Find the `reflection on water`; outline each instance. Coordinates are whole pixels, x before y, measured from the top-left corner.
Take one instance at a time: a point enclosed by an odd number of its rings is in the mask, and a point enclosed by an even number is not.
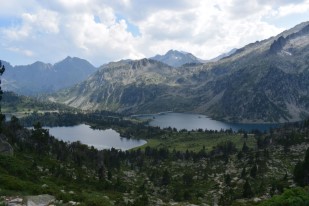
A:
[[[191,130],[201,129],[206,130],[204,129],[211,130],[232,129],[233,131],[237,131],[241,129],[249,132],[254,129],[260,130],[262,132],[266,131],[279,125],[277,124],[254,124],[232,123],[228,123],[215,120],[211,119],[204,115],[195,114],[181,113],[162,113],[158,114],[154,114],[140,115],[136,117],[143,119],[149,119],[151,120],[149,124],[151,126],[158,126],[161,128],[166,128],[168,127],[175,128],[178,130],[184,129]]]
[[[93,146],[98,149],[107,149],[114,148],[123,150],[127,150],[136,147],[141,146],[147,142],[144,140],[129,139],[121,137],[119,133],[112,129],[100,130],[95,130],[90,128],[90,126],[83,124],[74,126],[66,127],[44,127],[49,130],[50,134],[56,138],[61,140],[66,141],[72,142],[79,141],[84,144],[91,146]]]

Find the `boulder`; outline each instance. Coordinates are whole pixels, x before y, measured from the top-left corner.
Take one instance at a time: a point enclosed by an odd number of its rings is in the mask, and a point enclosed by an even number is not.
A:
[[[6,205],[9,206],[22,206],[23,204],[23,199],[19,197],[11,197],[13,198],[9,198],[6,202]]]
[[[29,196],[26,197],[27,206],[47,206],[54,202],[55,201],[55,197],[47,194],[43,194],[45,195]]]

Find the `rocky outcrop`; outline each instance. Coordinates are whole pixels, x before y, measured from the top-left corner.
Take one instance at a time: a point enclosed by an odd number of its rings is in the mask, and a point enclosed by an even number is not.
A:
[[[270,49],[270,53],[273,53],[274,54],[280,51],[285,45],[287,41],[287,39],[282,36],[281,36],[271,44]]]
[[[43,194],[45,195],[29,196],[28,196],[24,199],[26,199],[27,206],[47,206],[55,202],[55,197],[47,194]]]
[[[45,194],[41,195],[33,196],[20,197],[18,196],[10,197],[2,197],[3,199],[2,203],[0,200],[0,206],[1,204],[1,203],[7,206],[49,206],[54,205],[54,204],[56,201],[55,197],[51,195]]]
[[[301,37],[305,36],[309,34],[309,25],[305,26],[301,29],[300,30],[286,36],[287,37],[281,36],[275,40],[274,41],[271,45],[269,50],[270,52],[270,53],[274,54],[282,50],[284,47],[288,42],[298,38]]]

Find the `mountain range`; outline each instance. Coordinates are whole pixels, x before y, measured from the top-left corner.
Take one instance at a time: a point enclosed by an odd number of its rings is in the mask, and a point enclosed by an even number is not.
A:
[[[29,65],[23,65],[13,66],[8,62],[2,60],[2,61],[6,68],[6,72],[4,73],[2,81],[4,91],[12,91],[21,95],[26,95],[33,96],[56,92],[57,91],[64,88],[70,87],[84,80],[98,69],[86,60],[75,57],[68,57],[53,65],[49,63],[45,63],[38,61]],[[185,52],[181,52],[174,50],[170,50],[164,55],[157,55],[149,59],[154,59],[158,58],[158,60],[171,66],[177,67],[186,64],[195,64],[200,63],[204,60],[201,60],[189,53]]]
[[[79,58],[73,57],[68,57],[63,60],[53,65],[48,63],[39,62],[39,61],[29,65],[17,66],[11,66],[8,62],[2,61],[5,66],[6,70],[3,75],[2,84],[3,89],[7,91],[11,91],[15,92],[19,94],[28,95],[34,96],[34,95],[50,93],[57,91],[57,90],[72,86],[77,83],[85,79],[97,69],[87,61]]]
[[[309,33],[309,23],[305,22],[266,40],[255,42],[237,50],[229,56],[217,61],[203,64],[186,64],[180,67],[176,68],[152,59],[122,61],[108,64],[103,66],[86,80],[68,89],[63,90],[50,98],[51,100],[64,103],[68,105],[85,109],[104,109],[132,113],[151,113],[165,111],[192,112],[205,114],[217,119],[236,122],[279,122],[296,121],[308,116],[309,112]]]
[[[157,55],[148,59],[134,60],[123,60],[106,64],[98,68],[93,67],[88,61],[75,58],[68,58],[54,65],[37,62],[31,65],[13,67],[7,66],[8,70],[4,76],[4,82],[15,82],[15,84],[5,84],[4,88],[9,85],[13,91],[32,94],[36,92],[51,92],[61,89],[61,90],[48,96],[48,100],[87,110],[101,109],[129,113],[153,113],[165,111],[190,112],[205,114],[213,118],[233,122],[284,122],[301,120],[309,115],[309,22],[304,22],[271,38],[246,45],[242,48],[233,50],[210,61],[204,61],[189,53],[170,50],[164,55]],[[33,80],[29,83],[29,74]],[[18,72],[20,76],[16,77]]]

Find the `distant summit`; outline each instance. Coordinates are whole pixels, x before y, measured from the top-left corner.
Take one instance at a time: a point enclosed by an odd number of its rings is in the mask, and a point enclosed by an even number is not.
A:
[[[200,63],[202,63],[202,61],[190,53],[181,51],[174,50],[170,50],[164,55],[157,55],[153,57],[149,58],[151,59],[159,61],[171,66],[175,67],[179,67],[185,64]]]
[[[63,60],[53,65],[48,63],[44,63],[39,61],[29,65],[12,66],[7,62],[3,61],[7,69],[3,76],[3,89],[6,91],[12,91],[24,95],[36,95],[55,92],[56,91],[63,88],[70,87],[77,83],[84,80],[91,74],[97,70],[97,69],[86,60],[75,57],[68,57]]]
[[[158,55],[150,59],[114,62],[103,66],[86,80],[68,89],[62,91],[49,98],[55,101],[83,109],[99,109],[138,114],[157,113],[163,111],[190,112],[207,115],[212,118],[232,122],[256,123],[261,122],[289,122],[301,120],[309,116],[309,66],[308,62],[309,52],[309,22],[305,22],[268,39],[254,42],[236,50],[234,49],[208,64],[195,65],[201,61],[189,53],[171,50],[162,56]],[[181,69],[175,68],[181,65]]]

